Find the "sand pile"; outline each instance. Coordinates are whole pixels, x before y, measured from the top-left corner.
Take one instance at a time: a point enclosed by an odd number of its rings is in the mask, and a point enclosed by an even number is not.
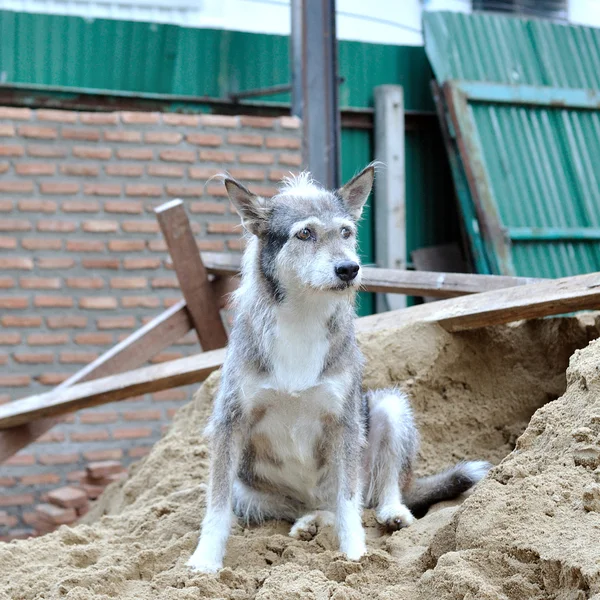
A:
[[[442,598],[589,598],[600,589],[600,341],[574,354],[568,373],[568,390],[565,375],[570,356],[598,334],[596,324],[572,318],[539,321],[450,336],[435,325],[416,325],[362,337],[361,343],[368,360],[365,386],[401,385],[411,396],[422,434],[421,471],[427,473],[463,458],[492,460],[496,464],[509,455],[461,506],[437,506],[413,526],[390,535],[381,535],[370,512],[365,513],[370,552],[360,563],[347,562],[339,552],[330,528],[324,528],[310,543],[289,539],[287,523],[273,523],[250,529],[235,526],[223,570],[217,576],[193,575],[184,566],[196,543],[203,510],[208,458],[201,432],[219,379],[213,374],[200,391],[195,401],[181,410],[170,430],[145,460],[133,467],[129,479],[112,486],[81,526],[64,528],[41,538],[0,545],[0,598],[19,600],[63,598],[73,600],[120,598],[124,600],[213,598],[273,600],[277,599]],[[541,406],[522,436],[532,414]]]

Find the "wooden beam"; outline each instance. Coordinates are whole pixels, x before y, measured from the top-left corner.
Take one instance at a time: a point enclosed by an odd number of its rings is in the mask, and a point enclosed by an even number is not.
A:
[[[54,392],[58,393],[77,383],[139,367],[159,352],[177,341],[191,329],[191,320],[183,299],[148,323],[55,388]],[[50,418],[36,421],[0,433],[0,463],[12,456],[38,438],[60,422],[61,418]]]
[[[225,355],[225,349],[219,349],[111,376],[79,384],[61,390],[57,389],[47,393],[37,395],[0,406],[0,430],[25,424],[33,420],[59,416],[75,411],[144,394],[200,382],[222,365]]]
[[[436,322],[449,331],[459,331],[509,322],[526,318],[535,318],[600,307],[600,272],[576,277],[544,281],[525,287],[517,287],[431,303],[357,319],[356,328],[360,334],[368,334],[383,329],[395,329],[413,322]],[[202,381],[209,373],[219,368],[225,356],[225,350],[214,351],[133,371],[20,400],[0,406],[0,430],[41,417],[51,416],[123,399],[141,394]]]
[[[203,350],[210,350],[225,347],[227,343],[227,335],[220,314],[218,303],[212,291],[208,275],[198,251],[197,245],[182,201],[177,199],[158,206],[155,210],[156,215],[167,244],[173,265],[195,329],[198,335]]]

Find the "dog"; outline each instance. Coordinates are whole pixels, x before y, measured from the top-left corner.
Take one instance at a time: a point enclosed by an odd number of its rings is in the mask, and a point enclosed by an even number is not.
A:
[[[315,183],[307,172],[284,180],[277,195],[270,199],[258,197],[232,178],[224,177],[225,188],[249,236],[242,263],[242,281],[233,298],[235,316],[219,389],[207,430],[212,450],[207,506],[198,545],[187,564],[198,572],[215,572],[221,568],[234,513],[248,524],[275,518],[292,522],[290,536],[308,540],[321,525],[334,524],[341,551],[351,560],[358,560],[367,552],[361,517],[363,506],[372,507],[380,524],[391,531],[408,526],[434,502],[455,497],[475,485],[486,473],[490,465],[481,461],[463,462],[442,473],[413,481],[412,472],[418,449],[418,433],[407,397],[396,388],[361,393],[363,358],[356,341],[354,327],[354,299],[362,279],[357,247],[357,224],[374,182],[375,168],[371,164],[340,189],[329,192]]]

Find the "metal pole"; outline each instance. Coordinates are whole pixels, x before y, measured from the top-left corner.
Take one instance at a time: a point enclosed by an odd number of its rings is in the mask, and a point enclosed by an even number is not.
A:
[[[340,118],[338,100],[337,49],[335,10],[335,0],[292,0],[292,58],[293,114],[303,118],[303,151],[304,163],[318,182],[331,189],[339,187],[340,181]]]

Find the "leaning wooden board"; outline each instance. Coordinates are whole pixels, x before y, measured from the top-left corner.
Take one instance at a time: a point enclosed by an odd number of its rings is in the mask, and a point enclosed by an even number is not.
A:
[[[452,332],[505,323],[526,318],[541,317],[579,310],[600,308],[600,272],[575,277],[537,283],[524,287],[517,287],[431,303],[391,312],[357,319],[357,331],[366,333],[384,329],[397,328],[412,322],[434,322]],[[202,381],[211,372],[218,369],[224,359],[225,353],[224,349],[210,352],[77,385],[71,388],[34,396],[0,406],[0,429],[5,429],[43,417],[52,416],[123,399],[137,395]]]

